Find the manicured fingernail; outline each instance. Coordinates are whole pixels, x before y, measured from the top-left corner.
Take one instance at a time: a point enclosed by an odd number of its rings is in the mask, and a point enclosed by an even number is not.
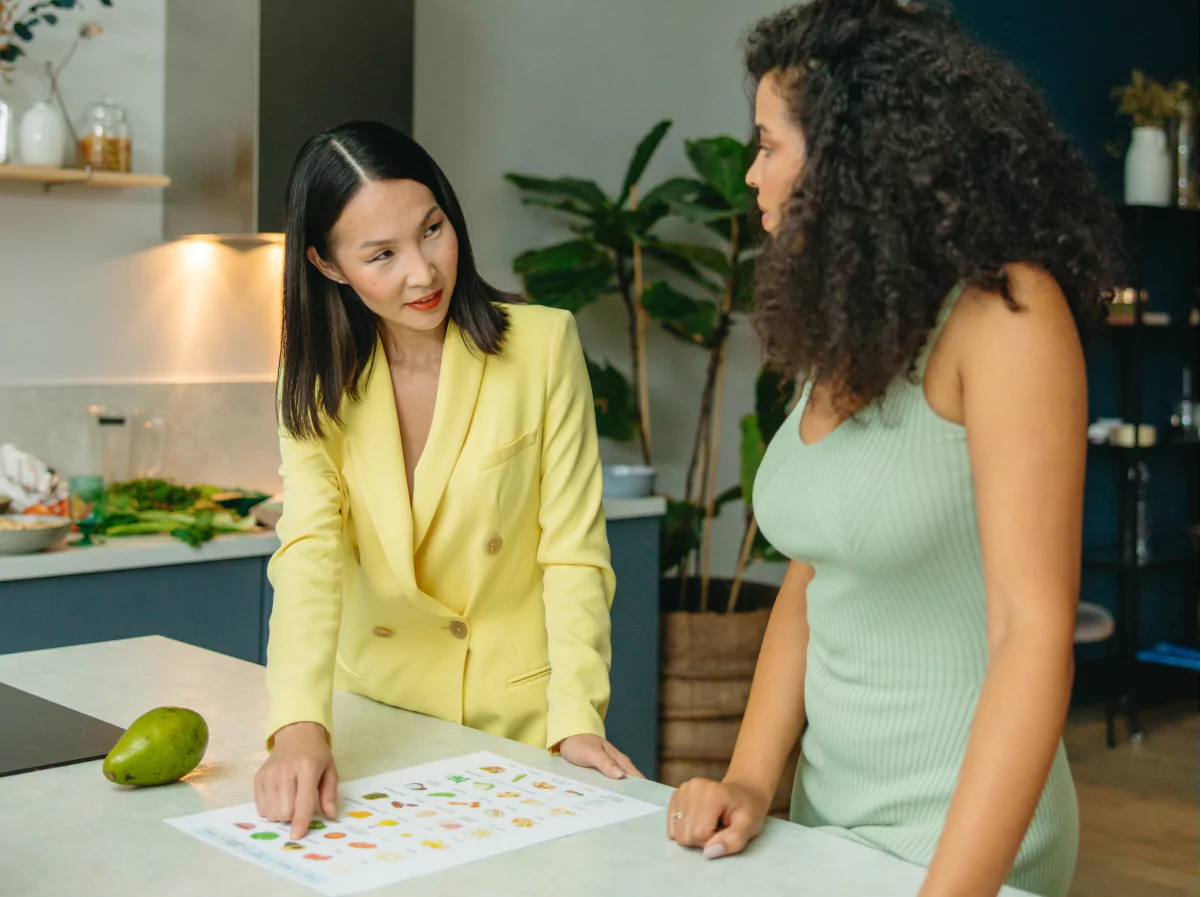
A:
[[[704,849],[703,854],[705,858],[711,860],[723,857],[726,853],[726,849],[723,843],[716,843],[708,846]]]
[[[615,777],[620,779],[625,777],[624,772],[620,768],[615,766],[611,768],[611,774]]]

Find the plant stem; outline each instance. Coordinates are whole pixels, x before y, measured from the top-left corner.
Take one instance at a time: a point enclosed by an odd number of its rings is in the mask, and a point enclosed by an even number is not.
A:
[[[711,350],[701,397],[700,409],[696,431],[694,436],[691,456],[686,478],[684,494],[686,500],[693,501],[693,487],[698,470],[701,465],[702,449],[708,440],[708,426],[712,395],[715,378],[718,345],[714,344]],[[695,500],[700,503],[699,494]],[[703,470],[700,478],[704,481]]]
[[[731,613],[735,611],[744,574],[748,566],[756,535],[758,531],[757,521],[752,511],[748,518],[741,548],[731,587],[726,613]]]
[[[719,353],[718,368],[710,427],[710,449],[706,462],[706,479],[704,493],[704,502],[705,512],[700,550],[701,572],[701,611],[707,610],[710,575],[713,521],[715,514],[716,479],[721,440],[721,422],[724,393],[724,342]]]
[[[707,609],[709,591],[713,519],[715,515],[716,480],[720,451],[722,410],[724,395],[724,385],[725,351],[730,329],[733,299],[737,289],[737,263],[741,250],[738,216],[733,216],[730,220],[731,232],[729,254],[730,271],[723,299],[719,327],[713,402],[710,424],[711,435],[707,466],[705,491],[705,514],[701,547],[701,610]]]
[[[679,596],[680,610],[686,610],[687,586],[690,576],[688,563],[697,561],[698,556],[695,548],[685,553],[678,566],[680,583]],[[703,458],[707,444],[707,431],[703,430],[698,431],[697,440],[703,463]],[[701,503],[700,495],[694,499],[691,493],[691,483],[684,495],[684,500],[692,507],[700,507]],[[693,571],[694,574],[699,575],[699,571]]]
[[[630,347],[632,378],[635,388],[635,401],[638,419],[640,445],[644,463],[650,464],[649,434],[642,408],[641,390],[640,386],[643,374],[640,362],[641,356],[638,329],[638,311],[635,306],[631,293],[630,272],[626,269],[624,257],[617,253],[615,261],[620,296],[627,312],[627,330]]]
[[[633,243],[633,300],[635,305],[638,369],[639,374],[637,382],[639,393],[640,426],[643,434],[643,451],[645,463],[650,464],[652,452],[649,387],[649,369],[647,361],[647,326],[648,316],[641,302],[644,287],[641,242],[634,238]],[[638,207],[636,185],[631,185],[629,197],[631,210],[636,211]]]

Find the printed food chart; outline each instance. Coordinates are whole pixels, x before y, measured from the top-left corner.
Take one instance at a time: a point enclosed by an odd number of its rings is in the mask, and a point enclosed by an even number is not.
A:
[[[536,844],[662,811],[661,807],[541,771],[484,751],[341,784],[338,820],[315,819],[301,841],[289,840],[289,826],[262,821],[252,803],[165,821],[169,824],[204,841],[328,895],[344,895],[378,887]]]

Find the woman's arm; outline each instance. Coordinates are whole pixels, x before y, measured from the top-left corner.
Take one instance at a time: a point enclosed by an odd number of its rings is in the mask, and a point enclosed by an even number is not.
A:
[[[960,303],[957,348],[967,440],[977,497],[986,591],[989,662],[953,801],[920,897],[994,897],[1008,876],[1042,793],[1061,736],[1073,675],[1073,638],[1079,579],[1087,409],[1084,359],[1073,320],[1059,287],[1048,274],[1020,265],[1010,270],[1011,291],[1024,310],[1013,312],[995,298]]]
[[[331,737],[333,674],[342,606],[342,495],[338,473],[321,441],[298,441],[281,433],[282,474],[284,483],[284,512],[276,527],[281,545],[268,564],[268,575],[275,593],[270,625],[266,678],[270,701],[268,723],[269,747],[280,728],[301,721],[319,723]]]
[[[281,433],[285,510],[276,528],[282,545],[267,567],[275,593],[271,622],[266,678],[270,698],[268,747],[272,752],[255,777],[255,801],[261,815],[272,821],[290,823],[292,840],[302,837],[318,807],[331,820],[336,812],[338,777],[331,751],[333,670],[341,613],[341,491],[337,472],[321,442],[298,442]]]
[[[564,312],[552,336],[542,437],[539,523],[542,532],[536,557],[544,572],[543,589],[551,676],[548,686],[547,748],[554,748],[570,736],[591,735],[602,741],[604,733],[603,719],[610,697],[611,630],[610,611],[615,587],[601,498],[602,482],[592,394],[574,317]]]
[[[806,607],[806,589],[815,572],[810,565],[793,561],[789,566],[773,607],[757,663],[750,696],[733,756],[724,781],[737,783],[758,791],[770,802],[775,793],[786,761],[799,739],[805,721],[804,690],[809,632]]]
[[[815,572],[809,564],[791,562],[774,604],[757,663],[750,696],[729,770],[721,784],[702,780],[690,780],[673,796],[668,817],[668,835],[683,846],[704,847],[706,857],[714,858],[738,852],[761,831],[784,766],[804,727],[804,686],[809,635],[805,591]]]

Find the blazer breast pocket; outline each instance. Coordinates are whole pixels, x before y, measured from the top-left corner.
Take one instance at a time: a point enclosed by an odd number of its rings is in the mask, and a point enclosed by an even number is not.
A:
[[[478,471],[483,472],[495,468],[505,463],[538,443],[538,431],[534,430],[525,434],[497,449],[483,455],[479,462]]]

